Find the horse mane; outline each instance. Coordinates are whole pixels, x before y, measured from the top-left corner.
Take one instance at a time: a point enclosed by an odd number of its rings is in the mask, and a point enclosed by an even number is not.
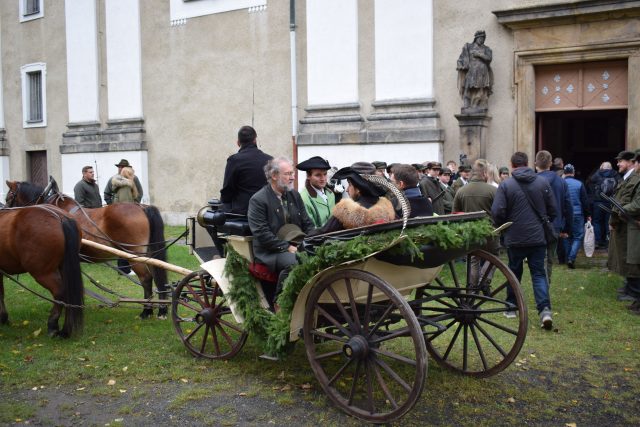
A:
[[[30,182],[22,181],[18,187],[19,193],[21,193],[27,201],[28,200],[35,201],[43,192],[44,188]]]

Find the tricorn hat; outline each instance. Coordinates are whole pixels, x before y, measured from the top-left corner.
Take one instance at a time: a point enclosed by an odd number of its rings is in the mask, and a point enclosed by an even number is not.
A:
[[[386,190],[369,181],[365,178],[353,167],[346,167],[339,170],[333,175],[333,179],[348,179],[351,185],[353,185],[360,190],[361,194],[367,196],[379,197],[385,195]],[[373,172],[367,174],[372,175],[375,173]]]
[[[636,157],[636,153],[629,151],[624,150],[626,151],[621,151],[615,159],[618,160],[623,160],[632,161]]]
[[[314,156],[296,165],[296,169],[304,171],[309,171],[313,169],[327,170],[332,169],[328,161],[319,156]]]
[[[114,165],[117,167],[129,167],[131,166],[128,161],[127,159],[121,159],[119,163]]]
[[[288,242],[300,243],[306,235],[297,225],[293,224],[284,224],[278,231],[276,235],[279,239],[284,240]]]

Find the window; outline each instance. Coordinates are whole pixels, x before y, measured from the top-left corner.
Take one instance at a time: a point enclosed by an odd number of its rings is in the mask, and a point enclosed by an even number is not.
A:
[[[28,21],[40,18],[44,16],[44,9],[43,0],[19,0],[19,10],[20,22]]]
[[[35,64],[29,64],[21,67],[22,81],[23,122],[23,127],[42,127],[46,126],[46,64],[40,63]]]

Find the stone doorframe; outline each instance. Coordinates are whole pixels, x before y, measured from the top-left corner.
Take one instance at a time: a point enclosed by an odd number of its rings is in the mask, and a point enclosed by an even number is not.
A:
[[[628,63],[628,104],[627,133],[628,149],[635,149],[640,148],[640,41],[596,47],[588,46],[542,50],[523,51],[514,53],[514,82],[516,94],[515,150],[531,154],[535,152],[535,65],[541,65],[586,62],[626,59]]]
[[[516,150],[531,154],[535,153],[535,66],[556,64],[619,60],[628,60],[628,96],[627,149],[640,149],[640,38],[634,35],[640,27],[640,0],[587,0],[582,1],[523,7],[493,12],[499,23],[513,31],[514,67],[513,75],[516,106],[514,137]]]

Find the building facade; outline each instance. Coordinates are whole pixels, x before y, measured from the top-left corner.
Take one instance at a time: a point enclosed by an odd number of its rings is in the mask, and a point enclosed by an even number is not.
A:
[[[453,2],[426,0],[223,0],[12,0],[0,2],[0,113],[0,197],[5,197],[7,179],[45,183],[48,175],[53,175],[65,193],[71,193],[84,165],[94,165],[101,190],[116,171],[114,164],[124,157],[132,164],[144,187],[144,202],[157,204],[169,223],[178,224],[219,192],[226,158],[236,150],[236,130],[247,123],[257,128],[259,147],[273,155],[287,155],[299,161],[318,154],[339,168],[360,160],[415,163],[433,160],[446,161],[477,153],[503,166],[517,149],[533,155],[542,148],[575,164],[584,175],[622,149],[640,149],[640,78],[640,1],[607,0],[549,1],[480,0],[462,5]],[[470,147],[461,127],[461,109],[456,62],[465,43],[472,43],[476,30],[484,30],[492,54],[493,85],[487,111],[478,125],[482,147]]]

